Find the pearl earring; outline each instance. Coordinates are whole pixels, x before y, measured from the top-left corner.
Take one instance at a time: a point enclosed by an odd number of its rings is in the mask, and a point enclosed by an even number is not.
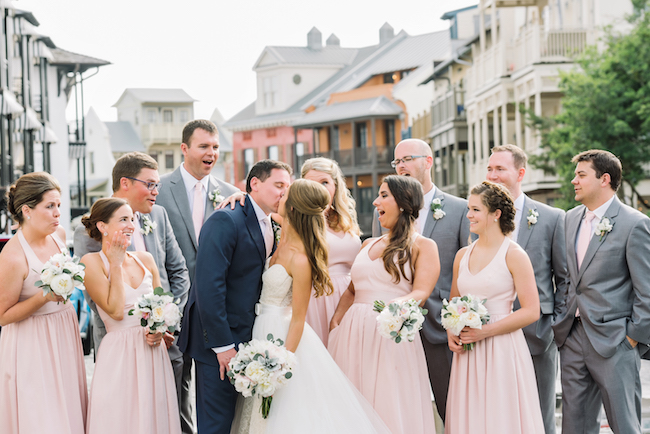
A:
[[[494,221],[495,222],[497,222],[499,220],[495,218]]]
[[[109,235],[107,234],[109,233],[105,232],[103,234],[105,237]]]
[[[400,207],[399,210],[400,208],[400,212],[404,212],[404,209]]]
[[[30,220],[32,218],[29,216],[27,216],[27,220]]]

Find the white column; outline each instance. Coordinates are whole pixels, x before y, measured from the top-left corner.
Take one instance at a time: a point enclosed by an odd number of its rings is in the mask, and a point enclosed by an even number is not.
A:
[[[483,158],[479,167],[482,169],[486,166],[486,162],[488,158],[490,150],[489,147],[489,121],[487,116],[487,112],[484,112],[482,120],[482,130],[483,138],[482,136],[483,154]]]
[[[520,108],[519,101],[515,98],[515,132],[516,146],[517,146],[523,149],[524,145],[522,141],[521,120]]]
[[[499,146],[500,142],[499,131],[499,122],[500,124],[498,105],[495,104],[495,106],[493,112],[493,130],[494,146]]]
[[[507,104],[507,100],[506,100],[501,108],[501,124],[502,142],[504,145],[509,143],[508,132],[508,125]],[[506,94],[507,96],[507,91]]]
[[[532,143],[532,133],[531,129],[525,121],[525,119],[524,118],[525,140],[524,149],[529,152],[533,150]],[[526,95],[524,101],[524,106],[526,110],[530,110],[530,99],[529,95]]]

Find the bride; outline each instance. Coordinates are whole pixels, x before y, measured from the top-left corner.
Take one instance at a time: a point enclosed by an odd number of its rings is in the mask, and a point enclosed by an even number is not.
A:
[[[260,410],[261,397],[239,398],[231,433],[391,433],[377,414],[337,366],[317,335],[304,321],[313,285],[318,297],[332,292],[332,286],[327,269],[327,255],[324,212],[329,203],[329,194],[323,186],[313,181],[299,179],[294,182],[280,202],[278,213],[283,217],[282,234],[276,250],[263,277],[263,287],[260,300],[256,307],[257,316],[253,328],[253,339],[265,340],[269,333],[284,340],[287,349],[295,353],[298,363],[288,384],[274,394],[268,418],[263,420]]]

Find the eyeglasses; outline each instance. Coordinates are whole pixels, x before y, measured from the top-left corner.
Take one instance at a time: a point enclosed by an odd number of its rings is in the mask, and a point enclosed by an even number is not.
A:
[[[136,178],[128,177],[123,177],[131,180],[138,181],[146,185],[146,186],[149,191],[153,191],[154,190],[159,191],[162,184],[160,183],[150,182],[141,180]]]
[[[418,158],[426,158],[426,156],[424,155],[409,155],[411,156],[406,156],[400,159],[396,159],[392,161],[391,160],[391,165],[393,168],[397,168],[395,167],[402,162],[406,163]]]

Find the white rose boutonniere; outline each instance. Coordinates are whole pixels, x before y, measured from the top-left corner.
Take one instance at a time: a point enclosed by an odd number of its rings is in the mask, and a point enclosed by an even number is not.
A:
[[[602,241],[603,237],[608,233],[612,231],[613,227],[613,225],[607,217],[603,217],[597,225],[595,231],[595,235],[600,236],[599,242],[600,241]]]
[[[282,226],[272,219],[271,218],[271,222],[275,240],[276,244],[280,241]]]
[[[151,220],[149,216],[147,215],[142,215],[142,226],[139,232],[143,235],[147,235],[157,228],[157,224]]]
[[[212,202],[214,209],[225,199],[221,194],[220,190],[221,189],[217,188],[216,189],[209,193],[208,196],[209,200]]]
[[[435,220],[438,220],[444,217],[447,214],[442,210],[442,206],[441,201],[439,198],[434,198],[431,203],[431,211],[433,212],[433,216]]]
[[[529,229],[534,225],[536,224],[539,216],[539,214],[536,210],[530,209],[529,210],[527,220],[528,227]]]

